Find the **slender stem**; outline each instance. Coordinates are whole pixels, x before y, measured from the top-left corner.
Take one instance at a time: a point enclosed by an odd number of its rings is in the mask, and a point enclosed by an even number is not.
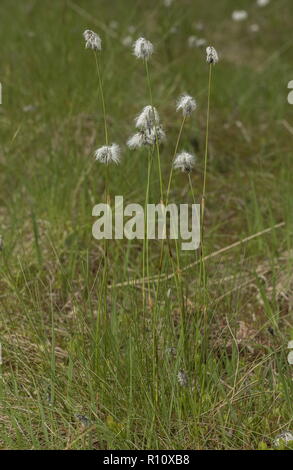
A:
[[[97,72],[99,84],[100,93],[102,105],[103,114],[104,124],[105,140],[105,144],[108,145],[108,136],[107,125],[106,114],[105,101],[104,97],[102,81],[101,77],[99,61],[98,58],[97,53],[94,49],[95,62],[96,61]]]
[[[206,132],[205,146],[204,167],[204,179],[203,183],[202,204],[203,202],[202,211],[202,220],[204,216],[205,202],[206,186],[207,176],[207,172],[208,150],[209,131],[210,109],[210,102],[211,88],[212,68],[212,64],[210,64],[209,67],[209,72],[208,93],[208,100],[207,111]]]
[[[152,153],[149,149],[148,156],[148,166],[147,181],[145,201],[144,216],[144,229],[143,252],[143,278],[145,278],[145,271],[147,274],[147,278],[149,278],[149,255],[147,229],[147,206],[149,201],[150,179],[151,170],[152,162]],[[145,284],[143,281],[143,309],[145,306]],[[148,283],[149,285],[149,280]]]
[[[206,273],[204,257],[204,221],[205,203],[206,191],[207,173],[208,151],[209,132],[210,110],[211,85],[212,79],[212,63],[209,66],[208,93],[207,113],[206,128],[205,151],[204,164],[203,190],[201,204],[201,241],[200,264],[200,279],[202,280],[203,290],[203,320],[204,324],[203,345],[203,355],[205,360],[207,352],[207,316],[206,293]]]
[[[99,366],[98,337],[101,336],[100,331],[102,324],[102,318],[100,308],[103,301],[104,301],[105,322],[104,327],[106,332],[107,308],[107,296],[108,274],[108,243],[107,238],[105,238],[104,249],[104,266],[102,279],[101,284],[101,302],[99,302],[100,307],[99,306],[98,315],[96,329],[96,349],[97,347],[96,356],[96,363],[97,369]],[[102,110],[104,123],[105,143],[108,146],[108,135],[105,102],[100,68],[98,56],[96,51],[94,50],[95,59],[98,78],[100,97],[102,105]],[[108,164],[106,164],[105,179],[105,203],[108,204],[109,202],[109,173]]]
[[[173,173],[173,162],[176,156],[183,129],[186,120],[186,116],[184,116],[181,123],[180,129],[178,134],[174,152],[173,159],[172,159],[170,172],[168,185],[166,197],[166,205],[167,207],[169,196],[169,195],[171,184]]]
[[[206,191],[207,173],[208,149],[209,131],[210,109],[211,82],[212,76],[212,64],[210,64],[209,67],[208,93],[207,115],[206,126],[205,152],[204,161],[204,165],[203,188],[201,204],[201,255],[200,276],[203,280],[203,286],[205,290],[205,274],[204,251],[204,222],[205,200]]]
[[[160,187],[161,201],[163,201],[163,188],[162,173],[161,169],[160,152],[158,139],[157,136],[157,132],[156,134],[156,145],[158,164],[159,175]],[[145,66],[147,79],[149,94],[152,108],[153,110],[153,100],[151,82],[148,64],[148,60],[145,60]]]
[[[192,183],[190,171],[188,174],[190,188],[191,190],[193,201],[194,204],[196,204],[195,199],[195,197]]]

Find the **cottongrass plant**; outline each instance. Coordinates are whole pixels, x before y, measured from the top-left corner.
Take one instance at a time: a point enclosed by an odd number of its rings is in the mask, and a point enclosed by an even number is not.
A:
[[[150,180],[152,165],[152,157],[154,149],[156,147],[159,175],[161,200],[163,200],[163,188],[160,155],[160,143],[165,140],[165,134],[160,124],[159,114],[154,106],[151,82],[148,63],[154,51],[154,46],[150,41],[140,36],[133,44],[133,53],[137,59],[144,61],[145,68],[147,87],[150,101],[150,105],[144,107],[142,111],[136,118],[135,123],[138,132],[127,141],[128,146],[133,149],[138,148],[145,145],[151,147],[148,151],[148,170],[146,194],[145,205],[147,207],[149,196]],[[148,245],[148,240],[146,236],[146,218],[145,221],[145,230],[143,256],[143,279],[145,276],[145,264],[146,262],[147,276],[149,278]],[[143,288],[143,303],[145,306],[145,300],[144,285]]]
[[[151,306],[150,291],[149,252],[146,217],[147,217],[147,205],[149,201],[150,186],[153,157],[155,150],[157,151],[158,165],[160,184],[161,201],[163,202],[163,189],[160,158],[160,143],[166,139],[165,133],[162,127],[159,114],[153,103],[153,96],[148,63],[154,51],[153,43],[142,37],[133,43],[133,53],[137,59],[142,60],[145,65],[146,78],[150,104],[144,107],[135,120],[136,133],[129,138],[127,142],[128,147],[133,150],[143,147],[147,147],[148,161],[147,181],[145,199],[145,229],[143,249],[143,310],[145,314],[145,279],[148,283],[149,306]],[[191,178],[191,173],[194,169],[196,160],[194,155],[184,151],[178,152],[180,142],[185,122],[193,114],[197,107],[196,101],[191,95],[184,93],[178,99],[176,103],[176,111],[182,115],[182,119],[175,146],[169,177],[165,201],[165,205],[168,205],[170,191],[172,180],[173,171],[178,169],[188,175],[189,183],[194,203],[195,199]],[[95,154],[96,160],[106,166],[106,201],[108,201],[108,168],[110,163],[119,164],[121,156],[120,147],[116,144],[109,145],[104,96],[99,64],[98,55],[102,48],[102,42],[97,34],[88,30],[84,32],[86,48],[92,49],[95,55],[104,120],[105,136],[105,144],[96,150]],[[200,279],[203,279],[204,303],[204,344],[206,340],[206,319],[205,278],[203,239],[204,214],[207,174],[210,104],[212,77],[212,69],[219,59],[217,52],[213,46],[207,46],[206,51],[206,60],[209,65],[208,96],[206,130],[204,162],[203,189],[201,203],[201,264]],[[175,267],[169,247],[169,251],[178,294],[180,299],[182,316],[180,341],[185,345],[185,304],[183,292],[182,277],[180,273],[180,260],[177,240],[175,240],[176,247],[177,267]],[[153,374],[155,389],[155,403],[158,403],[157,332],[157,301],[152,316],[153,329],[153,349],[154,361]],[[105,266],[103,284],[105,291],[105,309],[107,310],[106,301],[107,279],[107,247],[105,253]],[[156,299],[158,300],[164,243],[162,239],[162,247]]]
[[[195,204],[195,199],[193,187],[190,174],[194,170],[196,161],[196,159],[194,155],[184,151],[179,154],[176,157],[174,161],[173,166],[175,169],[182,169],[180,170],[188,175],[189,183],[193,199],[193,203]]]
[[[121,157],[121,151],[120,146],[116,144],[112,144],[111,146],[103,146],[99,148],[95,151],[95,159],[101,163],[108,164],[113,163],[117,164],[120,163]]]
[[[154,52],[154,47],[152,43],[148,40],[140,36],[133,45],[133,53],[137,59],[140,59],[144,61],[148,91],[151,105],[150,104],[153,114],[153,118],[155,121],[155,113],[154,109],[152,88],[148,62]],[[158,166],[160,185],[161,201],[163,201],[163,188],[161,167],[160,156],[159,141],[156,133],[156,145]]]
[[[213,66],[218,63],[219,59],[218,54],[216,50],[213,46],[208,46],[206,49],[206,60],[209,65],[208,86],[208,96],[207,105],[206,126],[205,148],[204,157],[204,165],[203,186],[201,202],[201,232],[200,255],[200,279],[202,284],[203,290],[203,320],[204,324],[203,347],[203,354],[205,359],[207,352],[207,317],[206,294],[207,296],[206,287],[206,273],[204,257],[204,222],[205,204],[206,194],[207,174],[208,152],[209,134],[210,112],[211,91],[212,81],[212,74]]]
[[[163,187],[160,154],[160,143],[165,140],[165,134],[161,126],[158,113],[154,105],[151,81],[148,63],[154,51],[154,47],[152,43],[143,37],[141,37],[135,41],[133,48],[133,52],[136,58],[144,62],[145,68],[147,87],[150,101],[150,105],[144,108],[137,118],[135,123],[139,135],[134,135],[127,145],[134,147],[139,142],[149,146],[148,155],[148,172],[146,193],[145,202],[145,209],[148,205],[153,154],[156,148],[160,188],[161,201],[163,201]],[[157,303],[152,318],[153,354],[154,359],[153,366],[153,379],[155,391],[154,397],[156,407],[158,403],[158,378],[157,337]],[[147,234],[147,229],[146,210],[145,213],[145,228],[143,254],[143,280],[145,277],[145,264],[146,266],[148,279],[149,279],[149,247]],[[145,281],[143,281],[143,312],[145,312]],[[148,280],[148,294],[149,305],[151,305],[150,290],[150,285]],[[154,421],[156,417],[156,413],[154,413]]]
[[[150,277],[149,268],[149,245],[147,235],[147,206],[149,199],[150,183],[154,151],[155,147],[166,140],[166,136],[160,122],[159,114],[156,108],[151,105],[146,105],[135,119],[135,126],[138,132],[129,138],[127,142],[128,147],[133,150],[142,147],[148,147],[148,163],[147,180],[145,200],[145,228],[143,248],[143,270],[142,274],[144,279],[146,274],[148,278]],[[145,287],[143,284],[143,309],[145,306]],[[148,292],[150,292],[150,285],[148,288]],[[150,303],[150,297],[149,299],[149,305]]]
[[[167,205],[168,203],[171,186],[174,165],[173,164],[177,154],[183,129],[187,118],[190,117],[197,107],[196,100],[191,96],[187,94],[182,94],[178,99],[176,103],[176,111],[182,113],[182,119],[174,151],[173,160],[170,171],[168,184],[165,204]]]
[[[98,34],[90,30],[85,30],[83,34],[86,49],[89,49],[93,50],[98,78],[99,91],[101,100],[104,124],[104,132],[105,144],[97,149],[94,154],[96,161],[105,165],[105,202],[106,204],[110,203],[109,188],[109,164],[113,163],[116,164],[120,163],[121,153],[119,145],[114,143],[110,145],[109,143],[105,103],[102,79],[101,75],[99,58],[98,54],[102,51],[102,41]],[[104,263],[103,276],[101,286],[102,295],[100,295],[99,306],[96,328],[96,336],[95,340],[97,346],[100,337],[101,321],[102,317],[101,310],[102,301],[104,303],[105,321],[107,318],[107,295],[108,273],[108,241],[106,237],[104,240]],[[95,357],[96,366],[99,367],[99,360],[98,345],[96,348],[96,359]]]
[[[197,106],[195,99],[191,96],[185,93],[179,97],[176,103],[176,111],[182,113],[182,120],[175,146],[169,177],[168,185],[166,194],[165,205],[166,207],[168,205],[172,179],[173,174],[173,170],[179,162],[182,157],[177,155],[179,144],[186,119],[194,112]],[[181,306],[180,308],[181,316],[181,329],[183,341],[184,343],[185,333],[185,306],[183,290],[183,285],[181,273],[178,240],[175,239],[176,259],[177,266],[175,266],[168,236],[167,239],[169,253],[176,285],[176,287]],[[157,298],[159,291],[161,274],[162,272],[164,251],[165,239],[162,240],[161,249],[159,271],[159,277],[157,285]],[[166,230],[166,225],[163,229]]]

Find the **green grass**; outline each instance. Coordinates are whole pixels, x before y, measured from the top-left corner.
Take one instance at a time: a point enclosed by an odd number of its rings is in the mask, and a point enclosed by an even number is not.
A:
[[[167,10],[158,0],[91,1],[1,1],[1,60],[0,79],[3,89],[3,103],[0,107],[0,234],[4,241],[0,257],[0,316],[2,355],[0,399],[0,446],[4,449],[251,449],[271,447],[274,437],[284,430],[292,430],[292,367],[287,362],[287,341],[293,338],[292,163],[292,108],[287,101],[287,84],[292,78],[292,6],[290,0],[273,1],[265,8],[257,8],[254,1],[177,1]],[[197,154],[197,167],[192,177],[196,200],[200,203],[203,179],[208,73],[204,49],[188,49],[187,38],[192,34],[206,37],[222,56],[213,73],[205,222],[205,251],[207,255],[272,226],[272,230],[207,260],[207,293],[201,287],[198,264],[182,273],[182,296],[178,294],[175,277],[150,286],[148,307],[143,309],[141,284],[133,287],[128,281],[142,276],[142,241],[115,240],[109,242],[109,285],[105,310],[103,282],[103,244],[92,238],[92,207],[104,198],[104,169],[93,161],[94,150],[104,143],[104,130],[94,57],[84,46],[82,33],[87,27],[100,33],[103,43],[101,62],[110,141],[123,144],[123,162],[110,171],[110,193],[123,195],[126,202],[144,203],[147,172],[146,151],[130,152],[124,144],[133,131],[133,119],[149,100],[144,67],[121,42],[131,24],[136,26],[134,39],[143,34],[157,46],[150,65],[154,104],[158,109],[169,139],[161,150],[161,162],[165,189],[181,119],[175,111],[175,100],[184,90],[196,97],[199,107],[184,127],[180,147]],[[175,172],[169,201],[192,202],[188,181],[184,174]],[[159,273],[160,241],[149,241],[151,276]],[[151,177],[150,200],[158,203],[160,191],[156,159]],[[231,13],[235,9],[248,8],[250,18],[241,24],[231,21]],[[180,251],[181,268],[198,259],[197,253]],[[162,273],[172,273],[172,266],[166,249]],[[178,371],[186,373],[187,386],[178,384]],[[260,33],[248,32],[249,24],[260,24]],[[201,21],[206,29],[197,33],[192,24]],[[115,31],[108,26],[113,19],[120,23]],[[273,229],[281,221],[286,225]],[[176,33],[169,32],[176,25]]]

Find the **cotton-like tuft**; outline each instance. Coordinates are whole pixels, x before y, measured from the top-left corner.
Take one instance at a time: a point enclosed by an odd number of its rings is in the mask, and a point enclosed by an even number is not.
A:
[[[154,48],[153,44],[149,41],[142,37],[135,41],[135,42],[133,46],[133,52],[136,57],[140,59],[147,60],[150,58],[153,53],[154,49]]]
[[[129,138],[127,142],[127,146],[131,149],[136,149],[142,147],[144,144],[144,136],[143,132],[138,132]]]
[[[145,131],[145,144],[148,145],[154,145],[157,141],[159,144],[164,142],[166,139],[166,135],[162,127],[160,126],[155,126],[150,129]]]
[[[207,57],[207,62],[210,64],[216,64],[219,60],[218,54],[214,47],[210,46],[209,45],[206,49]]]
[[[150,129],[155,126],[159,125],[160,119],[159,120],[159,115],[155,107],[154,107],[150,105],[144,107],[141,113],[139,114],[135,120],[135,124],[136,128],[141,129]]]
[[[259,7],[263,7],[268,5],[270,2],[270,0],[257,0],[257,4]]]
[[[135,149],[139,148],[143,146],[154,145],[157,141],[159,145],[166,140],[166,135],[164,131],[161,126],[155,126],[148,129],[143,129],[138,132],[128,139],[127,146],[131,149]]]
[[[83,36],[86,42],[86,46],[84,47],[88,48],[101,51],[102,47],[102,45],[101,38],[94,32],[90,30],[85,30],[83,34]]]
[[[195,156],[187,152],[183,151],[175,157],[175,159],[173,163],[173,167],[176,169],[181,169],[182,172],[189,173],[194,169],[195,163]]]
[[[243,10],[234,10],[232,14],[232,19],[237,22],[243,21],[247,19],[248,18],[248,14],[247,11]]]
[[[185,94],[182,94],[177,101],[176,111],[182,111],[183,116],[185,117],[191,115],[194,110],[196,109],[197,105],[195,99],[189,95]]]
[[[119,145],[115,144],[110,145],[112,146],[103,146],[96,150],[95,153],[95,159],[100,162],[104,164],[114,163],[116,164],[120,163],[121,157],[121,153]]]

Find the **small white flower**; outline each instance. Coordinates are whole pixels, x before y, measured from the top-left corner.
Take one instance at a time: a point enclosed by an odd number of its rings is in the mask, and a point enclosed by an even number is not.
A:
[[[259,7],[263,7],[268,5],[270,2],[270,0],[257,0],[257,4]]]
[[[158,125],[160,121],[158,112],[157,112],[156,108],[150,105],[144,107],[142,111],[137,117],[135,120],[135,124],[136,128],[141,129],[150,129],[154,126]]]
[[[178,111],[182,110],[182,113],[184,117],[191,115],[192,112],[196,109],[197,105],[195,99],[189,95],[185,94],[182,94],[177,101],[177,104],[176,111]]]
[[[248,14],[247,11],[243,10],[234,10],[232,14],[232,19],[237,22],[243,21],[247,19],[248,18]]]
[[[95,153],[95,159],[100,162],[105,164],[114,163],[118,164],[119,163],[121,158],[121,154],[119,145],[115,144],[110,145],[112,146],[103,146],[96,150]]]
[[[287,360],[290,365],[293,365],[293,351],[290,351],[287,357]]]
[[[140,59],[148,60],[151,56],[153,54],[154,48],[153,44],[149,41],[142,37],[135,41],[135,42],[133,46],[133,52],[136,57]]]
[[[293,441],[293,434],[289,431],[285,431],[278,435],[277,435],[275,439],[274,440],[274,446],[278,447],[281,443],[287,444]]]
[[[85,30],[83,34],[83,36],[86,42],[86,48],[90,48],[92,49],[101,51],[102,47],[101,38],[94,32],[90,30]]]
[[[177,373],[177,378],[178,382],[182,387],[186,387],[188,384],[188,377],[185,371],[183,370],[179,370],[178,375]]]
[[[195,164],[195,159],[194,155],[191,154],[184,151],[183,151],[175,157],[175,159],[173,163],[174,168],[177,169],[181,169],[182,172],[190,173],[194,168]]]
[[[219,60],[218,54],[214,47],[210,46],[209,45],[206,49],[207,57],[207,62],[210,64],[216,64]]]
[[[249,26],[249,30],[253,33],[259,32],[260,28],[258,24],[252,24]]]

